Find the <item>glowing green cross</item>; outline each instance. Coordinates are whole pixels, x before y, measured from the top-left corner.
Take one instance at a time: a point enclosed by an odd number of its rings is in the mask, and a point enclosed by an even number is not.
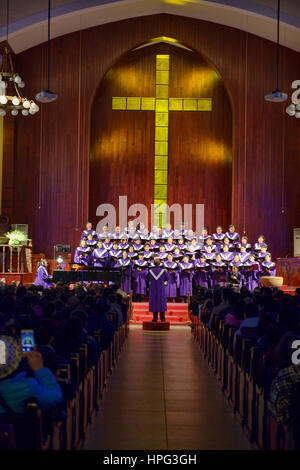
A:
[[[167,202],[168,190],[167,192],[168,176],[168,133],[169,111],[212,111],[212,102],[211,98],[169,98],[169,55],[156,55],[156,78],[155,82],[156,86],[156,97],[112,97],[112,110],[128,110],[155,111],[155,148],[154,177],[154,202],[155,206],[154,217],[154,224],[160,226],[164,226],[166,222],[166,216],[163,207]]]

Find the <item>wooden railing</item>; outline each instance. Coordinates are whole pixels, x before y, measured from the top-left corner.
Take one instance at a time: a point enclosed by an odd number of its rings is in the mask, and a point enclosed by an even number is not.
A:
[[[0,245],[0,269],[2,269],[2,273],[32,273],[32,240],[28,240],[28,243],[25,245],[12,245],[4,244]]]

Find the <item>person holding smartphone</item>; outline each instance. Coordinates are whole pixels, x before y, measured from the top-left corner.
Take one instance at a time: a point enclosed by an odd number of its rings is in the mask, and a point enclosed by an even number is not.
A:
[[[29,398],[35,398],[41,410],[48,410],[53,408],[62,402],[63,396],[61,388],[52,372],[46,367],[44,367],[42,356],[39,352],[32,350],[29,352],[22,352],[22,359],[27,361],[28,365],[32,372],[33,376],[28,376],[23,367],[19,367],[19,363],[13,359],[10,366],[6,368],[5,373],[0,374],[0,414],[9,414],[24,413],[26,410],[26,403]],[[14,349],[11,353],[12,358],[20,356],[20,345],[15,341],[12,346]],[[31,336],[26,333],[27,339],[22,346],[23,349],[28,347],[28,338]]]

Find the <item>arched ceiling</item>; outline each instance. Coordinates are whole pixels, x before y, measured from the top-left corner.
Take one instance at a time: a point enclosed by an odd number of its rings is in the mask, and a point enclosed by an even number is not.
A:
[[[128,18],[163,13],[168,13],[201,19],[237,28],[265,38],[274,41],[276,40],[276,30],[277,0],[52,0],[52,15],[51,37],[56,37],[83,29]],[[48,0],[9,0],[9,42],[16,54],[43,42],[47,39],[47,14]],[[281,0],[281,23],[280,44],[300,52],[300,0]],[[6,0],[0,0],[0,41],[6,38]]]

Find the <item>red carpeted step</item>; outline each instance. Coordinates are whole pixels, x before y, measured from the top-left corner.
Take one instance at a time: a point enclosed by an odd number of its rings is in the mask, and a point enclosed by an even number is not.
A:
[[[175,325],[183,325],[188,324],[188,311],[186,303],[168,303],[167,306],[166,316],[166,320]],[[132,316],[131,323],[137,324],[141,324],[142,322],[152,320],[152,314],[149,310],[149,302],[133,302],[133,312]]]

